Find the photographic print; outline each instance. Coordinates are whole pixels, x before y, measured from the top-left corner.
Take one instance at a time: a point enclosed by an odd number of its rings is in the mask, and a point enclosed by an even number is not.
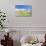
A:
[[[32,5],[16,5],[16,16],[19,17],[32,17]]]

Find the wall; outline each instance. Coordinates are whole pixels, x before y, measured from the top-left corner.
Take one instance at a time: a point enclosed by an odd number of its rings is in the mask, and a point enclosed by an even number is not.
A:
[[[7,14],[8,21],[6,25],[8,27],[46,27],[46,8],[45,3],[46,5],[46,0],[42,1],[44,0],[32,0],[32,14],[32,18],[30,17],[16,17],[15,14],[15,5],[18,3],[19,4],[23,3],[21,4],[25,3],[23,4],[27,4],[31,5],[30,1],[31,1],[31,0],[28,1],[29,0],[18,1],[20,0],[6,0],[8,1],[4,0],[5,1],[1,0],[0,1],[0,10],[1,8],[3,12],[4,10]],[[11,18],[12,18],[12,19],[11,20]],[[13,24],[13,22],[14,22],[14,23]]]

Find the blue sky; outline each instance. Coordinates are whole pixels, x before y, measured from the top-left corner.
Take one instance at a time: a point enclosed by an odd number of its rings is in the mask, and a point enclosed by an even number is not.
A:
[[[21,9],[32,10],[32,5],[16,5],[16,9]]]

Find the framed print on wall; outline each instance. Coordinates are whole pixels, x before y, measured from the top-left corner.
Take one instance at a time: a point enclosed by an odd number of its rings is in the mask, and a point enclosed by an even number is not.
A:
[[[16,16],[19,17],[32,17],[32,5],[16,5]]]

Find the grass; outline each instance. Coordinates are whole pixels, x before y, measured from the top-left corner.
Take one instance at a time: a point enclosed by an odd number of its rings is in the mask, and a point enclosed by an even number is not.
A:
[[[27,17],[28,16],[32,16],[32,13],[31,12],[23,11],[17,11],[17,16]]]

